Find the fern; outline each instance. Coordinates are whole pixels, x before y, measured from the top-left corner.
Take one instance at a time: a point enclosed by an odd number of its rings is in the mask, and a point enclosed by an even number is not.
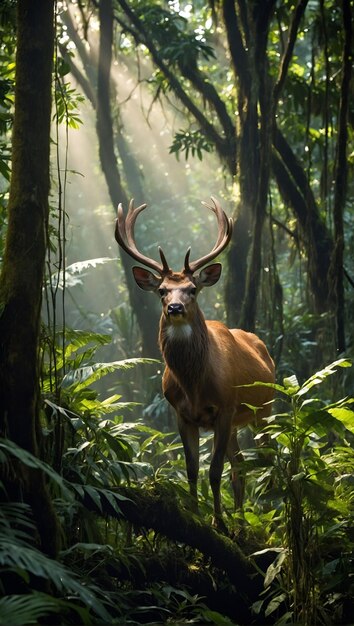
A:
[[[84,586],[70,570],[59,562],[46,556],[33,545],[32,532],[34,527],[28,506],[21,503],[5,503],[0,510],[0,562],[1,570],[5,573],[12,572],[14,576],[20,576],[27,585],[32,576],[45,579],[51,582],[57,593],[64,599],[70,595],[105,621],[110,621],[110,616],[104,605],[97,596],[94,590],[87,585]],[[35,623],[38,618],[50,612],[56,612],[63,606],[58,606],[59,600],[53,600],[41,592],[20,596],[8,596],[0,599],[0,624],[14,624]],[[80,612],[82,618],[84,614],[76,603],[72,603],[66,607],[70,607]],[[89,623],[85,617],[84,623]]]
[[[64,376],[62,384],[64,388],[70,388],[77,392],[87,387],[100,379],[104,376],[117,370],[127,370],[132,368],[139,364],[157,363],[158,361],[152,359],[133,358],[106,363],[96,363],[78,368],[69,372]]]
[[[9,624],[12,626],[23,626],[23,624],[38,624],[39,619],[45,617],[52,613],[58,613],[63,607],[63,603],[52,597],[46,594],[37,592],[21,595],[14,595],[6,596],[0,599],[0,624],[5,626]],[[85,610],[82,610],[82,615],[79,617],[83,617]],[[83,623],[88,623],[86,619]]]
[[[18,446],[12,441],[8,439],[0,438],[0,451],[2,450],[7,455],[13,457],[25,465],[32,468],[41,470],[48,478],[56,484],[69,500],[72,498],[71,494],[62,477],[49,465],[36,457],[26,450]]]

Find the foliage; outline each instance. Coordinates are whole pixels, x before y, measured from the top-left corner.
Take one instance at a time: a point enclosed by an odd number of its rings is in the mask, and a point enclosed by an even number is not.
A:
[[[90,623],[89,613],[91,609],[104,620],[109,619],[109,614],[93,590],[81,583],[71,571],[58,561],[48,558],[33,544],[33,532],[34,528],[29,507],[20,503],[9,503],[3,505],[0,511],[0,561],[2,569],[1,584],[4,596],[0,602],[0,623],[36,623],[37,618],[61,611],[76,614],[83,623]],[[37,591],[32,580],[41,579],[48,582],[63,599],[57,601],[49,594]],[[23,450],[17,448],[16,455],[25,465],[29,462],[35,465],[39,460],[29,454],[25,455]],[[7,586],[11,579],[11,585],[21,587],[21,581],[25,590],[29,590],[20,595],[8,593]],[[2,463],[8,462],[2,453]],[[73,600],[74,596],[78,600],[78,604]],[[2,451],[7,448],[2,447]]]
[[[178,160],[180,152],[184,152],[186,161],[191,153],[191,157],[197,156],[201,161],[203,158],[203,151],[210,152],[212,151],[213,147],[212,143],[206,139],[203,133],[199,130],[189,131],[180,131],[175,133],[173,142],[170,148],[170,153],[174,153]]]
[[[139,194],[158,207],[141,230],[143,244],[149,252],[161,244],[169,248],[173,263],[179,263],[181,254],[176,243],[185,242],[198,249],[212,230],[201,231],[200,225],[207,220],[189,207],[190,199],[205,197],[205,181],[218,190],[228,212],[232,213],[232,203],[239,200],[241,179],[247,174],[241,172],[242,116],[243,104],[240,94],[239,76],[234,76],[225,26],[222,21],[221,5],[207,6],[202,3],[143,1],[114,0],[115,37],[115,66],[119,73],[129,78],[129,88],[123,97],[115,75],[111,85],[114,108],[115,134],[132,147],[129,157],[117,148],[118,159],[131,194],[137,196],[132,179],[139,179]],[[280,362],[281,371],[298,371],[303,377],[334,357],[333,311],[325,303],[314,300],[309,268],[320,257],[321,251],[333,242],[334,173],[336,166],[336,150],[343,39],[342,10],[332,3],[308,3],[300,23],[277,107],[277,127],[287,143],[289,153],[280,155],[284,168],[283,182],[289,177],[289,188],[281,190],[274,168],[266,211],[273,240],[270,246],[267,233],[263,234],[262,259],[262,285],[258,299],[257,331],[268,331],[267,344]],[[65,10],[59,17],[65,25],[66,56],[57,60],[58,71],[67,81],[69,65],[84,92],[88,82],[95,92],[96,61],[95,40],[97,14],[84,4],[78,8],[69,2],[72,11],[71,23]],[[281,68],[295,14],[292,2],[277,3],[270,24],[266,51],[269,85],[274,86]],[[346,249],[345,254],[345,282],[348,355],[351,349],[352,269],[350,234],[352,176],[348,171],[348,203],[344,208]],[[317,232],[318,250],[307,239],[309,220],[301,221],[295,200],[304,200],[303,211],[313,216],[317,211],[319,223],[326,226],[328,239]],[[211,314],[228,318],[236,311],[232,325],[239,322],[239,301],[226,295],[226,311],[211,308]],[[186,158],[184,184],[168,160],[165,151]],[[235,269],[243,253],[242,246],[230,261],[228,271],[233,285],[244,282]],[[166,136],[168,146],[160,149],[155,139],[154,115],[166,121],[160,136]],[[132,116],[140,116],[152,130],[151,139],[144,140]],[[237,19],[244,41],[249,36],[241,7],[236,7]],[[304,350],[299,369],[297,345],[299,332]],[[348,148],[351,136],[352,104],[350,100],[348,116]],[[274,291],[279,303],[277,325],[272,319],[274,312]],[[262,22],[262,3],[254,6],[254,15]],[[141,174],[128,177],[133,160]],[[222,290],[229,283],[227,279],[217,292],[216,298],[225,300]],[[231,155],[232,174],[225,165],[225,155]],[[242,198],[237,213],[248,207],[248,200]],[[75,199],[79,204],[83,186],[80,181]],[[235,229],[243,243],[247,240],[239,226]],[[127,300],[127,293],[120,283],[121,300]],[[248,186],[252,189],[258,181],[252,175]],[[175,217],[171,235],[171,204]],[[134,102],[138,98],[142,111],[136,110]],[[201,161],[201,171],[192,161]],[[268,288],[272,291],[267,297],[262,297]],[[179,210],[182,214],[182,225],[178,219]],[[320,283],[315,272],[314,284]],[[249,57],[258,53],[250,50]],[[160,162],[161,150],[165,155]]]
[[[138,15],[158,45],[162,58],[170,64],[174,65],[180,63],[187,66],[195,63],[199,55],[205,60],[211,59],[215,58],[214,48],[206,43],[205,38],[201,37],[196,38],[194,33],[189,27],[188,20],[177,12],[167,10],[160,5],[149,2],[143,2],[139,1],[136,5]]]
[[[69,82],[64,82],[63,76],[69,72],[69,67],[62,62],[61,62],[58,69],[58,73],[54,95],[55,99],[55,112],[54,119],[58,121],[59,124],[64,123],[69,127],[77,130],[82,122],[82,121],[78,113],[79,105],[85,102],[84,98],[77,90],[73,88]]]
[[[49,619],[51,613],[60,614],[63,624],[77,617],[84,624],[114,621],[118,623],[175,620],[189,620],[195,622],[232,623],[231,613],[209,607],[208,602],[181,580],[150,577],[151,560],[168,561],[172,547],[170,542],[151,531],[132,530],[124,521],[118,522],[103,516],[106,501],[121,519],[121,505],[125,498],[118,488],[132,482],[147,490],[152,480],[167,484],[169,493],[188,509],[188,494],[181,443],[172,432],[162,433],[140,421],[130,422],[122,416],[131,404],[122,403],[118,393],[102,400],[94,389],[97,380],[111,372],[134,366],[149,368],[149,362],[127,361],[112,363],[97,363],[95,357],[98,346],[110,340],[106,335],[67,330],[64,352],[60,343],[56,350],[56,367],[61,380],[59,397],[54,395],[52,364],[44,359],[43,398],[43,452],[49,464],[38,459],[6,440],[1,441],[0,460],[3,467],[12,463],[12,459],[45,472],[50,483],[56,509],[65,532],[65,545],[57,560],[50,559],[39,551],[33,538],[34,527],[28,509],[17,503],[6,503],[0,521],[0,558],[6,577],[1,577],[4,593],[0,606],[1,621],[25,619],[28,624],[39,618]],[[244,452],[249,496],[243,514],[231,514],[231,492],[225,488],[223,495],[229,525],[244,548],[268,559],[264,582],[264,591],[253,607],[254,612],[281,623],[294,621],[327,623],[335,617],[340,624],[347,616],[351,593],[353,530],[352,472],[353,398],[346,398],[333,402],[327,399],[329,377],[339,368],[347,368],[351,363],[342,359],[317,372],[301,385],[293,375],[275,386],[284,409],[270,418],[259,436],[268,436],[273,446]],[[210,440],[208,436],[201,443],[200,514],[210,520],[212,504],[206,471],[210,461]],[[223,586],[219,573],[205,563],[201,566],[199,555],[181,546],[182,559],[192,571],[211,577],[216,591]],[[14,575],[15,591],[21,578],[21,594],[7,589],[5,582],[10,571]],[[93,517],[83,503],[88,497],[103,514]],[[33,586],[32,577],[48,582],[51,588]],[[224,477],[226,484],[228,471],[226,467]]]
[[[245,514],[246,521],[257,530],[267,518],[268,551],[275,556],[265,575],[265,597],[255,604],[255,611],[265,610],[265,615],[278,615],[278,623],[331,623],[345,619],[352,593],[353,557],[353,532],[354,516],[352,490],[354,453],[353,449],[354,419],[353,397],[346,397],[332,404],[312,394],[318,386],[324,386],[328,378],[339,369],[352,365],[342,358],[313,375],[300,386],[295,376],[284,379],[283,385],[276,385],[280,400],[287,410],[267,418],[267,424],[256,439],[266,436],[273,445],[269,450],[272,462],[258,474],[253,494],[264,507],[258,514]],[[249,460],[249,467],[255,464]]]

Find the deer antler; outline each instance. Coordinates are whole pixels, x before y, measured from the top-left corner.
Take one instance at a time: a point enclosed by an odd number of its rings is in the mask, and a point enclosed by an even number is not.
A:
[[[201,203],[216,214],[218,226],[218,234],[216,242],[212,250],[204,256],[192,262],[189,261],[189,259],[191,248],[188,249],[185,257],[183,273],[186,274],[194,274],[199,269],[222,252],[228,244],[232,236],[233,224],[232,218],[228,218],[217,200],[213,197],[210,197],[213,203],[213,207],[204,202]]]
[[[115,237],[118,243],[131,257],[155,271],[161,276],[163,276],[171,272],[165,256],[161,248],[158,248],[161,260],[161,264],[154,260],[146,256],[137,249],[134,234],[134,228],[137,217],[146,207],[147,205],[143,204],[138,207],[134,208],[134,200],[132,199],[129,203],[128,211],[125,217],[121,202],[118,206],[115,233]]]

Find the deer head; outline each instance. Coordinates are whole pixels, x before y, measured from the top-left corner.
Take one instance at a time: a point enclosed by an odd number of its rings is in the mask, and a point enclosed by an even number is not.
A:
[[[120,246],[134,259],[153,270],[153,272],[138,266],[131,268],[136,282],[141,289],[154,292],[160,297],[164,316],[172,324],[181,324],[190,323],[195,313],[197,295],[203,287],[214,285],[219,279],[221,274],[221,263],[216,263],[203,267],[210,261],[217,257],[228,244],[231,238],[233,223],[232,219],[227,217],[217,200],[212,197],[212,205],[201,203],[216,214],[218,229],[217,241],[209,253],[194,261],[190,261],[190,247],[185,255],[184,266],[180,272],[175,272],[170,268],[163,250],[159,246],[160,263],[142,254],[137,248],[134,235],[134,228],[137,217],[148,205],[143,204],[134,209],[133,199],[129,202],[128,214],[124,217],[123,208],[119,203],[115,233],[115,237]],[[204,267],[199,274],[195,272]]]

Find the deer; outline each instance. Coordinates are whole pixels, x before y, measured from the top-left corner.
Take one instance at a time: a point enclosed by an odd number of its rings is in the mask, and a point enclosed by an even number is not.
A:
[[[242,508],[245,489],[245,480],[239,466],[243,459],[237,436],[238,429],[254,422],[259,423],[271,414],[271,405],[274,393],[275,371],[274,363],[263,341],[254,334],[238,328],[229,330],[221,321],[206,320],[197,302],[198,295],[203,288],[215,285],[220,278],[222,265],[218,262],[207,265],[225,249],[231,240],[233,225],[233,218],[228,218],[218,201],[211,195],[212,205],[201,203],[216,215],[218,230],[216,242],[211,251],[194,261],[190,260],[190,246],[186,252],[183,269],[178,272],[171,270],[162,248],[158,247],[161,263],[147,256],[136,248],[134,229],[137,217],[148,205],[143,204],[135,208],[132,199],[125,216],[121,202],[118,207],[115,229],[115,239],[127,254],[145,267],[133,266],[132,271],[136,283],[143,290],[155,293],[161,301],[162,308],[159,326],[158,342],[165,366],[162,378],[162,392],[176,413],[178,429],[183,446],[193,512],[198,512],[197,482],[199,470],[199,438],[201,430],[213,432],[213,445],[209,470],[209,481],[213,498],[213,525],[221,529],[226,528],[222,518],[221,496],[220,491],[225,459],[229,460],[231,467],[231,482],[235,509]],[[271,384],[250,386],[257,382]]]

